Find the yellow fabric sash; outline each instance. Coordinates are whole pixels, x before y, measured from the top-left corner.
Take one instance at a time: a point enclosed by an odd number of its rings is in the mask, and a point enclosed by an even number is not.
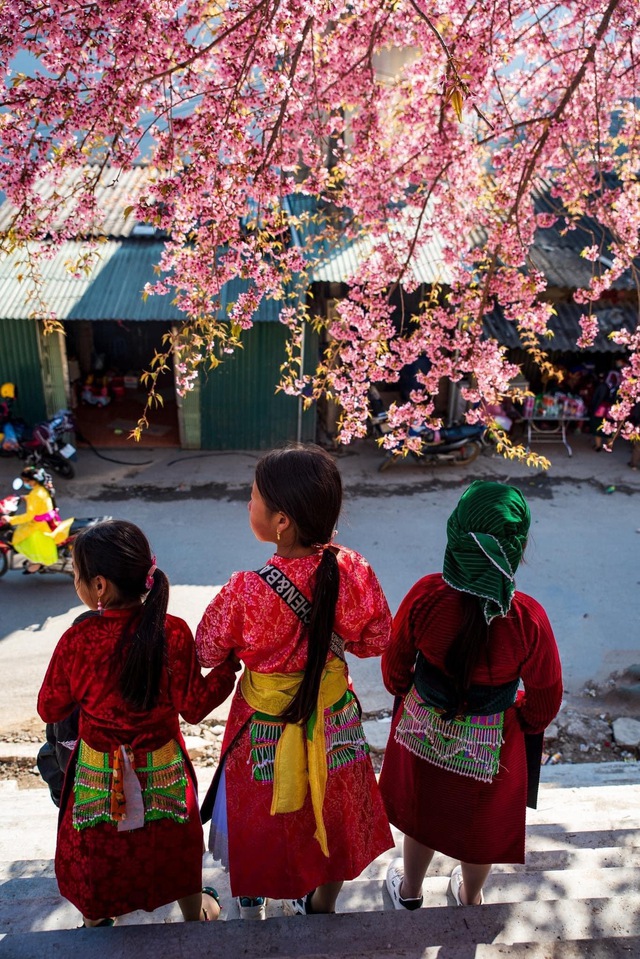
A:
[[[337,658],[332,658],[326,663],[320,685],[316,709],[304,728],[298,724],[285,724],[276,749],[271,814],[297,811],[303,806],[309,787],[316,826],[315,836],[325,856],[329,856],[326,833],[323,817],[323,807],[327,777],[327,769],[324,722],[324,711],[343,697],[348,687],[346,664]],[[245,668],[240,685],[243,696],[248,704],[257,711],[273,716],[280,716],[290,704],[305,674],[301,671],[289,674],[274,673],[270,674],[257,673]]]

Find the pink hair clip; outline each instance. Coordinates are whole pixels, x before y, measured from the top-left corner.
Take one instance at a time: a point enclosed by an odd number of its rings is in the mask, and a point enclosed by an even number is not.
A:
[[[145,587],[148,592],[153,587],[154,581],[154,574],[157,568],[156,563],[156,557],[154,554],[152,557],[152,564],[147,574],[145,583]]]

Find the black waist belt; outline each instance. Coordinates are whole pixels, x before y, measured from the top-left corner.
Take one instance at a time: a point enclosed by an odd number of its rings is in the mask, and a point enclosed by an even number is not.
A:
[[[486,716],[504,711],[514,703],[519,685],[519,678],[504,684],[496,685],[473,684],[466,690],[464,701],[461,705],[453,683],[449,677],[426,660],[424,656],[419,652],[417,657],[414,678],[415,687],[423,701],[434,708],[443,710],[443,718],[451,719],[460,714]]]

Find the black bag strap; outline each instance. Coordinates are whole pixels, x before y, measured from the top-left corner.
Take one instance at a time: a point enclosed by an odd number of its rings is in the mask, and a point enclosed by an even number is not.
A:
[[[311,609],[311,602],[306,598],[289,578],[278,567],[268,564],[260,569],[255,571],[291,609],[305,625],[309,624]],[[333,630],[330,641],[330,649],[339,659],[345,660],[344,640]]]

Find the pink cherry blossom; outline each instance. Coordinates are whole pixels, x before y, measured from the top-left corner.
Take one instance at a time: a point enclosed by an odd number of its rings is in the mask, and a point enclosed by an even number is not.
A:
[[[213,368],[249,334],[263,297],[278,301],[290,338],[280,387],[316,398],[325,392],[339,401],[341,439],[346,442],[365,433],[370,382],[396,383],[401,368],[425,353],[432,366],[410,402],[390,410],[390,422],[401,440],[415,418],[431,417],[442,378],[466,381],[476,417],[510,391],[517,371],[499,344],[485,337],[483,319],[498,307],[534,357],[541,360],[553,312],[548,282],[531,255],[536,231],[554,229],[579,246],[590,271],[574,292],[574,301],[585,305],[576,347],[588,348],[597,332],[598,302],[613,288],[632,291],[640,250],[640,119],[637,97],[640,43],[636,0],[574,0],[569,5],[496,0],[405,0],[387,4],[372,0],[245,0],[213,5],[207,0],[113,0],[101,5],[71,0],[14,0],[2,10],[0,53],[5,77],[0,114],[2,187],[15,212],[1,243],[4,250],[25,249],[23,270],[38,284],[38,256],[51,255],[63,240],[96,237],[104,230],[100,191],[141,160],[149,164],[146,184],[131,200],[131,216],[168,234],[160,275],[147,293],[173,296],[186,319],[173,342],[180,391],[191,389],[200,368]],[[615,339],[629,359],[610,425],[611,435],[630,435],[627,418],[640,393],[638,330]],[[342,278],[350,291],[329,316],[319,315],[309,294],[324,264],[352,250]],[[326,351],[314,373],[302,375],[300,357],[303,328],[310,321],[326,336]],[[220,317],[221,287],[240,277],[244,289],[226,317]],[[417,290],[425,292],[420,308],[391,305]],[[33,315],[54,325],[47,305],[35,297]],[[19,52],[31,56],[28,73],[16,67]],[[538,209],[536,199],[544,189],[553,209]]]

